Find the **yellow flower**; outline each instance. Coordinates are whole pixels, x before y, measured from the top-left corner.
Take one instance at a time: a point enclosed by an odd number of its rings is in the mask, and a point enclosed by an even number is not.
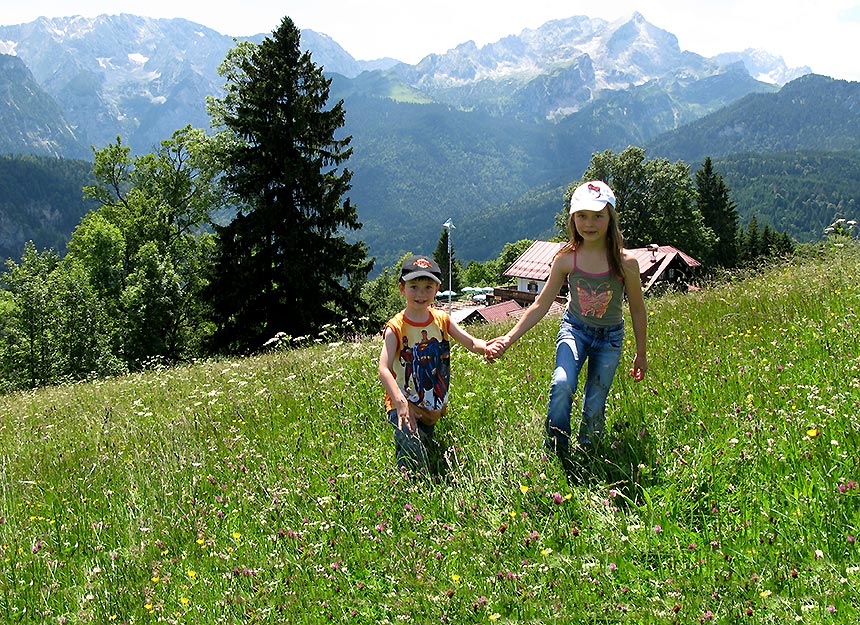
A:
[[[541,550],[541,555],[546,556],[552,553],[553,550],[550,548],[545,548]]]
[[[808,437],[813,438],[818,436],[819,432],[819,430],[814,428],[810,428],[806,433]]]
[[[144,607],[145,607],[146,610],[151,612],[154,608],[152,603],[146,603]]]
[[[238,532],[233,532],[232,535],[233,540],[237,542],[239,541],[242,535]]]
[[[451,578],[452,580],[455,584],[459,584],[461,578],[460,576],[456,574],[452,574]]]
[[[501,618],[501,615],[498,613],[494,613],[490,615],[489,614],[489,619],[491,622],[495,622]]]
[[[526,485],[521,485],[520,487],[520,491],[524,494],[528,492],[530,490],[528,486]]]
[[[769,597],[772,593],[770,590],[765,590],[760,592],[760,597],[765,598]]]
[[[157,583],[160,581],[160,577],[158,576],[154,576],[150,579],[153,583]]]
[[[188,605],[190,601],[188,598],[183,596],[184,597],[180,597],[179,602],[184,606],[188,606]]]
[[[188,570],[187,572],[187,576],[192,580],[197,578],[197,572],[193,570]]]

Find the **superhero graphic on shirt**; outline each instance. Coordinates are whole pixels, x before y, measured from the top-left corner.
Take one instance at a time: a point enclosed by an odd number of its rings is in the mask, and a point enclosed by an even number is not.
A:
[[[445,356],[444,360],[448,362],[449,348],[434,337],[428,337],[427,330],[421,330],[421,341],[415,344],[413,348],[413,362],[415,385],[419,404],[432,410],[441,408],[447,389],[448,383],[443,371],[443,351]],[[431,397],[427,397],[429,390]]]

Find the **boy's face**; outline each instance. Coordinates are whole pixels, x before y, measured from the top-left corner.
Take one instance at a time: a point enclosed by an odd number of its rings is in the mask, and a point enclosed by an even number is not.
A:
[[[400,292],[406,300],[407,307],[418,308],[425,308],[430,306],[435,300],[436,295],[439,289],[439,284],[429,278],[420,277],[409,281],[399,283]]]

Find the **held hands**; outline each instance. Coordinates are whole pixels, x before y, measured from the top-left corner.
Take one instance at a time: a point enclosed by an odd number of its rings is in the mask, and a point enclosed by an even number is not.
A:
[[[486,347],[485,357],[487,361],[492,362],[503,355],[503,354],[511,344],[510,339],[507,335],[504,335],[487,342]]]

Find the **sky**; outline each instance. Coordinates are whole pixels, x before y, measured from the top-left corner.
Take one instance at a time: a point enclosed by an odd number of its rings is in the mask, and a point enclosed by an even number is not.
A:
[[[272,32],[286,15],[301,29],[309,29],[329,35],[358,61],[389,57],[413,64],[430,53],[441,53],[470,40],[481,46],[527,29],[534,29],[548,21],[580,15],[608,20],[629,19],[637,10],[648,22],[677,36],[681,48],[705,56],[756,48],[782,57],[789,67],[808,66],[816,73],[860,82],[860,0],[569,0],[234,0],[227,2],[205,0],[20,0],[5,4],[0,15],[0,25],[27,23],[40,16],[53,17],[126,13],[155,18],[184,18],[204,25],[226,35],[241,36]]]

